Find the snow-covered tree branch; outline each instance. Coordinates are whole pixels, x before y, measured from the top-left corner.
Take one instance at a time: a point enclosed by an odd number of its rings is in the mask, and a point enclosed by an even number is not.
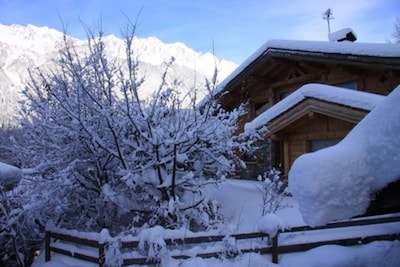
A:
[[[165,71],[161,75],[161,82],[151,98],[143,99],[139,95],[144,78],[138,76],[140,64],[132,44],[135,28],[133,25],[125,39],[126,49],[126,62],[108,58],[102,35],[89,37],[86,50],[80,51],[66,36],[55,68],[50,71],[40,69],[30,70],[31,80],[24,92],[27,100],[22,107],[21,126],[23,130],[23,138],[13,146],[14,153],[26,159],[21,167],[31,169],[25,175],[24,188],[20,194],[34,202],[20,210],[22,214],[42,227],[49,219],[62,227],[71,227],[83,230],[98,231],[103,228],[109,228],[113,233],[129,229],[159,225],[167,228],[186,227],[192,230],[207,229],[216,226],[221,220],[218,210],[218,204],[203,193],[203,185],[222,180],[227,176],[234,173],[237,166],[242,166],[239,153],[246,150],[257,136],[236,136],[238,119],[246,113],[243,106],[229,112],[223,110],[213,96],[216,80],[208,81],[209,100],[201,108],[195,105],[197,94],[180,96],[180,84],[170,69],[175,59],[165,63]],[[186,97],[192,97],[188,104]]]

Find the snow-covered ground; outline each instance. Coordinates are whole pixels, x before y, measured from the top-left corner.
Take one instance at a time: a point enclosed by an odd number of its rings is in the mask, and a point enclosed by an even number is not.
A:
[[[399,155],[400,139],[398,134],[400,130],[399,116],[400,86],[376,106],[338,145],[303,155],[296,160],[289,173],[289,189],[295,198],[287,197],[283,203],[284,207],[271,217],[262,216],[262,205],[261,182],[238,180],[227,180],[217,185],[208,185],[205,191],[219,201],[225,220],[224,228],[219,230],[223,234],[250,232],[264,229],[268,232],[274,230],[266,221],[288,228],[302,225],[306,222],[311,225],[322,225],[334,220],[346,219],[363,213],[370,203],[370,194],[376,192],[388,184],[398,179],[400,172],[400,159]],[[394,241],[377,241],[367,244],[350,247],[331,245],[321,246],[304,252],[279,254],[279,265],[271,263],[271,255],[260,255],[252,253],[244,254],[232,259],[220,258],[204,259],[195,257],[185,260],[166,259],[160,266],[170,267],[185,266],[288,266],[400,266],[400,240]],[[400,233],[400,222],[369,226],[360,226],[341,229],[318,230],[313,232],[283,233],[279,235],[279,244],[306,244],[310,242],[330,239],[360,237],[396,233]],[[43,263],[43,252],[34,264],[35,267],[44,266],[94,266],[84,262],[58,255],[52,256],[52,263]],[[158,227],[142,234],[140,238],[161,238],[156,234],[172,233]]]
[[[378,241],[364,245],[348,247],[333,245],[323,246],[304,252],[285,254],[279,255],[279,264],[272,264],[270,255],[261,255],[253,253],[245,254],[233,259],[203,259],[196,257],[186,260],[177,260],[171,259],[160,265],[166,267],[189,266],[209,267],[220,266],[285,266],[289,267],[297,266],[400,266],[400,241]],[[215,196],[222,205],[222,211],[226,218],[226,232],[238,232],[257,231],[261,220],[262,204],[261,194],[259,190],[260,182],[239,180],[228,180],[217,186],[210,185],[207,191]],[[292,197],[287,197],[283,204],[284,208],[280,209],[277,213],[287,227],[304,225],[297,203]],[[78,266],[97,266],[92,264],[81,261],[65,256],[54,254],[51,262],[44,263],[43,252],[33,266],[37,267],[44,266],[63,267]],[[356,233],[385,233],[396,232],[400,227],[400,223],[370,228],[353,228],[349,231],[342,231],[338,233],[330,230],[324,233],[332,236],[339,234],[343,236],[350,236]],[[301,233],[297,235],[282,236],[282,242],[287,244],[296,240],[315,240],[319,237]]]

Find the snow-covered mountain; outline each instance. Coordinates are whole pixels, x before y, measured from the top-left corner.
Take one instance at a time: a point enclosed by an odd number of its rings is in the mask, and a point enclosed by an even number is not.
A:
[[[47,27],[39,27],[31,25],[26,26],[14,25],[8,26],[0,24],[0,125],[6,125],[11,122],[11,118],[18,110],[18,101],[21,97],[20,91],[24,88],[28,79],[28,68],[40,67],[44,69],[51,68],[54,59],[58,58],[58,51],[61,47],[63,33]],[[165,67],[164,63],[170,61],[171,57],[175,58],[173,69],[174,74],[182,83],[181,91],[187,91],[196,88],[201,88],[205,77],[210,78],[216,66],[219,70],[218,81],[221,81],[236,68],[236,63],[219,59],[210,53],[199,53],[189,48],[183,43],[166,44],[155,37],[134,38],[134,49],[140,63],[140,73],[146,77],[141,93],[145,97],[151,94],[158,86]],[[123,40],[113,35],[104,37],[108,57],[122,60],[126,58]],[[78,47],[87,45],[86,40],[73,39]]]

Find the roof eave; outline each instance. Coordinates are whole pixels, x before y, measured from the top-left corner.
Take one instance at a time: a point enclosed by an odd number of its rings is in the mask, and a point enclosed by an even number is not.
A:
[[[339,63],[364,64],[370,64],[377,66],[398,70],[400,70],[400,57],[386,57],[378,56],[360,55],[348,53],[339,53],[315,51],[311,51],[296,49],[290,49],[271,47],[267,47],[266,49],[251,61],[244,66],[240,66],[237,68],[244,68],[233,77],[228,77],[229,80],[226,83],[222,82],[221,87],[216,95],[217,98],[221,97],[228,90],[243,80],[249,73],[253,66],[263,60],[274,57],[289,57],[310,58],[324,60],[328,60]]]

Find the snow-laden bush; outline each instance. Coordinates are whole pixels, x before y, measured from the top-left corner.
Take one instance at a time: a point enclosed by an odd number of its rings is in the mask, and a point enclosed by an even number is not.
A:
[[[0,266],[30,266],[34,259],[37,248],[41,245],[44,235],[39,221],[29,215],[24,210],[29,207],[29,201],[25,198],[24,193],[17,189],[11,190],[5,190],[0,184],[0,262]]]
[[[123,262],[123,257],[121,251],[121,241],[119,237],[113,238],[111,237],[107,229],[103,229],[100,233],[100,237],[99,242],[101,244],[105,244],[104,257],[104,262],[105,266],[110,267],[118,267],[122,266]]]
[[[241,251],[237,245],[236,240],[237,239],[231,236],[225,236],[222,241],[223,241],[223,244],[224,250],[221,256],[219,257],[229,258],[233,258],[237,256],[242,254]]]
[[[216,78],[207,82],[209,94],[201,106],[196,105],[196,88],[191,89],[191,95],[180,96],[180,83],[173,76],[171,70],[174,59],[166,63],[161,83],[151,99],[141,99],[138,93],[145,78],[137,76],[139,64],[132,48],[133,30],[126,38],[126,61],[120,62],[106,57],[102,36],[89,38],[87,50],[78,52],[71,41],[65,37],[56,68],[50,71],[36,69],[31,71],[31,80],[24,92],[27,100],[23,103],[20,124],[23,131],[23,140],[14,144],[13,153],[23,159],[21,168],[30,168],[29,174],[25,174],[24,200],[20,200],[20,206],[28,200],[22,212],[40,225],[45,225],[50,218],[60,227],[77,229],[83,231],[98,231],[107,227],[113,234],[127,229],[161,225],[166,228],[188,227],[192,230],[208,229],[218,224],[221,219],[218,210],[218,203],[203,193],[203,185],[221,180],[235,171],[236,166],[241,166],[240,153],[249,149],[256,135],[236,135],[238,119],[246,113],[243,106],[230,111],[223,110],[213,96]]]
[[[195,105],[195,94],[191,96],[192,105],[183,106],[183,97],[179,95],[179,82],[172,78],[170,71],[173,61],[168,62],[159,87],[151,99],[140,99],[138,92],[143,79],[137,76],[138,63],[135,59],[131,45],[133,36],[126,37],[127,66],[120,65],[117,61],[105,58],[104,45],[101,37],[89,39],[87,55],[79,57],[73,46],[66,39],[57,70],[50,73],[42,71],[31,73],[32,80],[25,92],[28,102],[23,108],[22,126],[26,129],[26,142],[20,147],[24,154],[29,154],[34,168],[42,175],[42,183],[55,182],[63,185],[63,190],[51,189],[56,200],[65,199],[70,205],[59,205],[64,210],[57,219],[60,226],[69,227],[71,221],[82,230],[99,230],[105,227],[118,232],[118,227],[162,224],[169,229],[186,225],[194,229],[205,229],[218,222],[219,218],[214,201],[205,198],[201,188],[204,184],[221,179],[234,171],[239,162],[238,152],[248,149],[253,139],[247,136],[235,136],[238,118],[246,112],[243,107],[227,112],[223,110],[211,95],[215,84],[209,81],[209,98],[201,108]]]
[[[278,232],[278,231],[283,230],[287,227],[285,222],[277,215],[273,213],[270,213],[263,215],[260,219],[257,226],[258,230],[264,233],[267,233],[271,238],[276,236]]]
[[[282,203],[287,193],[287,180],[281,179],[281,172],[274,168],[261,175],[263,176],[259,175],[257,179],[262,182],[259,188],[260,193],[261,191],[262,201],[262,216],[267,214],[274,213],[282,207]]]
[[[120,246],[120,242],[116,239],[109,243],[105,250],[105,260],[104,262],[106,267],[118,267],[122,266],[123,262],[122,253],[121,255]]]
[[[166,246],[165,237],[165,229],[159,225],[154,227],[142,230],[139,234],[139,243],[138,248],[140,253],[146,256],[149,261],[152,262],[156,261],[160,261],[168,257],[168,251]]]

